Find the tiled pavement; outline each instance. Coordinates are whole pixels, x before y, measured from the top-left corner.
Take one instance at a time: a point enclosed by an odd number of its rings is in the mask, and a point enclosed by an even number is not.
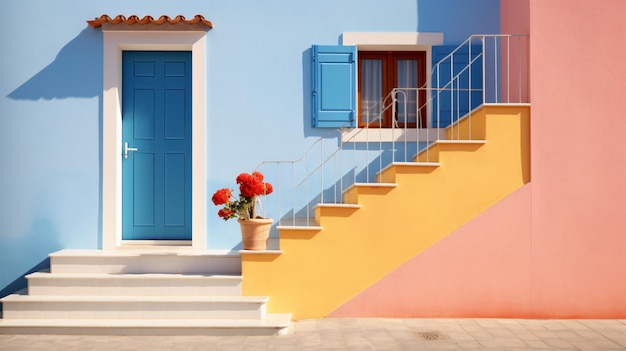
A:
[[[158,350],[314,350],[526,350],[626,350],[626,320],[531,320],[509,319],[319,319],[293,322],[289,335],[283,336],[83,336],[27,335],[0,335],[0,351],[54,351],[145,350],[149,351]]]

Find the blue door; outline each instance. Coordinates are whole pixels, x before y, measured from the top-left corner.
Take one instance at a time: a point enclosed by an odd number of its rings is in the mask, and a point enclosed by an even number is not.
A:
[[[167,52],[123,51],[122,115],[122,240],[191,240],[191,71],[191,52]]]

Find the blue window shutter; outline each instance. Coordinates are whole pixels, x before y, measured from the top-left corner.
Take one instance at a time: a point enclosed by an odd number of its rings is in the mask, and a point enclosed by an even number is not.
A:
[[[355,127],[356,105],[356,46],[324,46],[314,45],[312,49],[312,127],[324,128]]]

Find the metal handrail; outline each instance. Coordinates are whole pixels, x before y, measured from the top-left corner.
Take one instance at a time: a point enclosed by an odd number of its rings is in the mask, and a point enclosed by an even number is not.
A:
[[[424,150],[423,161],[429,162],[428,143],[441,137],[441,132],[437,128],[437,135],[431,135],[432,128],[420,128],[421,112],[426,111],[432,126],[447,127],[449,137],[458,140],[464,138],[471,139],[471,121],[472,111],[481,104],[488,103],[508,104],[529,102],[527,88],[528,83],[527,50],[522,41],[528,39],[528,35],[488,34],[471,36],[432,67],[426,84],[419,88],[396,88],[360,116],[367,116],[366,125],[347,136],[348,125],[329,132],[312,143],[301,157],[295,160],[278,160],[261,162],[256,169],[262,171],[274,186],[275,195],[263,198],[264,204],[263,208],[272,218],[278,218],[278,225],[312,225],[312,208],[319,203],[342,203],[343,192],[353,184],[378,182],[376,174],[393,162],[413,162],[415,155]],[[412,93],[420,103],[415,108],[416,128],[408,128],[408,98]],[[373,127],[390,108],[393,121],[388,129]],[[455,67],[458,63],[457,55],[467,55],[466,63],[460,68]],[[461,133],[460,120],[468,120],[468,134]],[[449,121],[442,121],[443,108],[449,108]],[[473,85],[474,74],[481,74],[480,86]],[[442,69],[450,69],[448,79],[442,81]],[[331,151],[324,147],[325,142],[338,143]],[[426,92],[426,101],[419,101],[420,92]],[[381,136],[385,132],[391,135],[390,142]],[[282,205],[283,201],[290,202],[285,213]],[[481,49],[476,53],[473,47],[477,41]],[[517,40],[517,46],[511,46],[511,40]],[[310,165],[311,159],[317,159],[318,163]],[[287,167],[286,180],[282,167]],[[465,47],[469,48],[467,54],[461,52]],[[267,206],[271,198],[276,204]],[[516,98],[512,98],[512,91],[517,93]],[[424,131],[425,137],[420,137],[420,131]],[[401,127],[399,123],[401,119],[405,122]],[[273,166],[273,174],[267,170]],[[283,189],[284,183],[288,183],[287,189]],[[399,115],[399,110],[404,111],[404,115]],[[378,116],[370,120],[369,115]],[[297,166],[305,169],[296,171]],[[415,138],[408,138],[414,132]],[[284,191],[289,193],[285,198]],[[517,86],[511,85],[512,80]]]

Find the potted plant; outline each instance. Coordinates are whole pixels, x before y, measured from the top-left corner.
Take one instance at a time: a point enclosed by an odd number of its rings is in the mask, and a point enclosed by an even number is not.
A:
[[[216,191],[212,197],[213,203],[218,206],[223,206],[218,212],[218,216],[226,221],[233,218],[237,218],[241,228],[242,235],[242,239],[244,250],[265,250],[267,246],[267,241],[273,220],[269,218],[264,218],[256,215],[256,205],[258,201],[258,197],[270,194],[274,191],[271,184],[264,181],[264,177],[262,173],[256,171],[251,174],[243,173],[236,178],[236,182],[239,186],[239,196],[235,197],[231,189],[227,188],[223,188]]]

